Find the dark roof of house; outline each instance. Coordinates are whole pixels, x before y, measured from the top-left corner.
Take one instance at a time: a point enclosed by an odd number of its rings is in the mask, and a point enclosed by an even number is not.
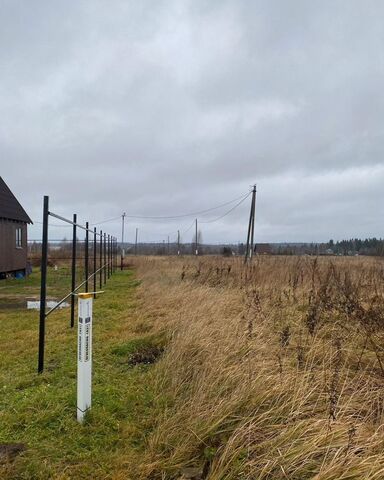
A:
[[[33,223],[21,205],[11,191],[2,178],[0,176],[0,218],[19,221],[27,223]]]

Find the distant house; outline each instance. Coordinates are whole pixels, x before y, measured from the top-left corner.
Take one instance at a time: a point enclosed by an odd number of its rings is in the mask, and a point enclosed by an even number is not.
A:
[[[270,244],[266,243],[258,243],[256,244],[255,245],[255,253],[259,255],[268,255],[272,254],[272,249]]]
[[[25,275],[27,268],[27,225],[32,223],[32,221],[4,181],[0,176],[0,278],[5,278],[9,275],[14,276]]]

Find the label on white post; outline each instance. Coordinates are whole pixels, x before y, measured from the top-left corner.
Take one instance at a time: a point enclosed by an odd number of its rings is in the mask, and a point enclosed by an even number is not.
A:
[[[85,413],[91,407],[92,385],[92,320],[93,294],[88,293],[84,294],[79,294],[78,299],[78,357],[77,380],[77,420],[82,423]]]

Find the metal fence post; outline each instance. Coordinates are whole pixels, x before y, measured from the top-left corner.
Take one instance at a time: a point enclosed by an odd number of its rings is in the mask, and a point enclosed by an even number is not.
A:
[[[111,251],[110,255],[111,269],[111,276],[113,273],[113,238],[111,235]]]
[[[109,280],[110,276],[110,236],[108,233],[107,238],[107,277]]]
[[[76,245],[77,241],[76,236],[76,231],[77,215],[73,213],[73,227],[72,250],[72,256],[71,279],[71,287],[73,293],[76,286]],[[72,293],[71,300],[71,308],[70,325],[72,329],[74,326],[74,318],[75,302],[75,298]]]
[[[99,286],[101,290],[102,288],[103,271],[102,266],[103,248],[103,233],[101,229],[100,232],[100,243],[99,250],[100,248],[99,255],[100,268],[99,275]]]
[[[110,276],[110,264],[111,246],[111,241],[110,236],[108,233],[107,248],[107,269],[108,279]]]
[[[114,269],[116,273],[117,267],[117,239],[115,236],[114,243]]]
[[[121,257],[120,266],[120,270],[123,271],[124,265],[124,245],[122,240],[120,248],[121,250]]]
[[[38,368],[38,373],[42,373],[44,368],[44,358],[45,336],[45,319],[46,297],[47,266],[48,252],[48,227],[49,205],[49,197],[44,195],[43,218],[42,249],[41,262],[41,280],[40,303],[40,311],[39,334]]]
[[[106,283],[107,277],[106,262],[106,239],[107,241],[106,233],[104,233],[104,241],[103,239],[104,247],[104,263],[103,267],[104,273],[104,284]]]
[[[115,271],[115,240],[113,236],[112,238],[112,271],[113,275]]]
[[[97,263],[97,246],[96,231],[96,227],[94,227],[93,249],[93,278],[94,292],[96,292],[97,286],[96,288],[97,277],[96,279]],[[96,293],[94,293],[94,298],[96,298]]]

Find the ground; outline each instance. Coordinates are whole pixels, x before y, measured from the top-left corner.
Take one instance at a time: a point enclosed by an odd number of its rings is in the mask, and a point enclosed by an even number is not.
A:
[[[131,260],[131,268],[113,275],[95,304],[94,326],[94,385],[93,408],[84,426],[76,422],[76,330],[69,328],[69,310],[56,311],[47,320],[46,368],[42,375],[36,374],[38,318],[37,311],[0,309],[2,369],[0,375],[0,477],[7,479],[53,479],[218,480],[371,480],[384,478],[384,287],[384,264],[382,258],[255,257],[251,265],[244,265],[241,258],[199,257],[140,257]],[[35,273],[26,281],[9,281],[0,284],[0,296],[14,297],[38,293],[39,275]],[[58,298],[67,290],[69,272],[61,265],[57,272],[50,270],[49,296]]]
[[[79,425],[76,420],[76,329],[69,328],[69,309],[64,309],[48,317],[46,342],[45,369],[43,375],[37,373],[38,312],[30,310],[0,310],[0,350],[2,358],[0,376],[0,444],[11,443],[21,443],[26,450],[7,465],[0,460],[0,477],[10,479],[23,478],[45,479],[52,478],[117,478],[120,470],[125,472],[124,478],[135,478],[134,459],[142,447],[146,431],[147,411],[151,406],[152,394],[147,381],[148,367],[144,365],[132,369],[128,364],[126,356],[114,353],[114,349],[124,347],[133,338],[141,337],[135,317],[137,283],[131,271],[119,272],[110,278],[105,288],[105,293],[95,300],[94,315],[94,350],[93,405],[92,412],[85,425]],[[38,293],[39,277],[35,272],[29,279],[7,281],[0,284],[2,298],[9,296],[32,295]],[[50,296],[64,291],[60,281],[51,282]],[[55,272],[51,270],[49,278],[60,277],[62,271]]]

